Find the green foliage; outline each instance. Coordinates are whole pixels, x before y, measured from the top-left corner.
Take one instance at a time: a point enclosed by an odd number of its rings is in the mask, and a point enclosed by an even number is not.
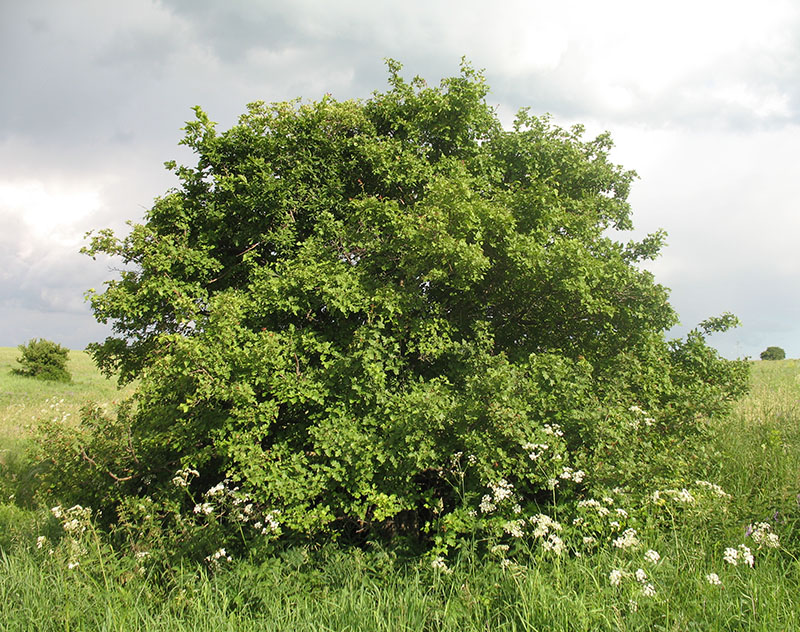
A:
[[[771,346],[764,350],[760,355],[761,360],[782,360],[786,358],[785,352],[782,348],[775,346]]]
[[[12,369],[14,373],[49,381],[70,382],[72,378],[67,366],[69,350],[56,343],[43,339],[32,339],[27,344],[18,346],[22,356],[17,360],[22,367]]]
[[[433,88],[417,77],[408,83],[390,61],[389,89],[365,101],[251,104],[237,125],[222,134],[199,107],[182,143],[198,154],[197,167],[170,165],[181,185],[156,201],[144,220],[122,239],[100,230],[85,252],[118,256],[127,268],[90,299],[97,319],[111,323],[116,335],[90,348],[101,369],[123,380],[141,379],[134,403],[118,423],[88,410],[74,446],[55,455],[72,459],[68,479],[53,483],[77,500],[90,481],[97,507],[118,507],[121,498],[163,498],[178,470],[197,469],[190,491],[196,496],[225,478],[241,488],[263,515],[278,516],[284,534],[427,533],[443,549],[469,534],[497,540],[508,537],[509,522],[538,515],[541,505],[568,506],[598,488],[640,484],[653,471],[668,480],[691,453],[691,441],[702,434],[703,416],[723,414],[746,387],[747,364],[726,361],[704,343],[707,332],[732,325],[729,315],[707,321],[684,341],[667,342],[663,333],[677,321],[666,292],[638,263],[657,256],[664,234],[625,244],[614,238],[632,226],[626,197],[635,174],[609,162],[610,136],[584,140],[581,126],[565,130],[523,109],[510,130],[504,130],[485,100],[488,90],[481,75],[464,63],[461,74]]]

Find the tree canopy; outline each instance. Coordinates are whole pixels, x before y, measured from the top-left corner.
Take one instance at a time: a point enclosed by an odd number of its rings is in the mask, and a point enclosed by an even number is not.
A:
[[[464,64],[460,74],[431,87],[421,78],[403,79],[399,63],[389,62],[389,88],[364,100],[250,104],[235,126],[222,133],[199,107],[181,142],[198,155],[195,167],[167,163],[179,181],[121,239],[107,230],[94,234],[86,252],[121,257],[126,269],[90,299],[97,319],[112,324],[114,335],[90,348],[100,367],[124,381],[140,379],[135,405],[130,411],[130,455],[113,457],[115,494],[143,494],[168,484],[178,467],[197,468],[205,482],[229,478],[261,505],[275,511],[285,529],[302,532],[406,523],[428,528],[465,521],[488,490],[511,486],[523,508],[555,497],[579,498],[586,487],[634,482],[642,467],[701,429],[700,417],[722,413],[745,386],[746,365],[721,359],[705,342],[706,333],[729,326],[731,318],[709,319],[683,341],[668,341],[664,333],[677,322],[665,288],[637,264],[657,256],[665,236],[660,231],[640,241],[620,241],[621,232],[633,228],[627,196],[635,174],[609,161],[610,135],[585,140],[582,126],[562,130],[547,117],[520,110],[511,129],[504,129],[486,99],[489,90],[481,73]]]
[[[786,357],[785,352],[781,347],[773,346],[769,346],[765,351],[761,352],[760,357],[761,360],[782,360]]]

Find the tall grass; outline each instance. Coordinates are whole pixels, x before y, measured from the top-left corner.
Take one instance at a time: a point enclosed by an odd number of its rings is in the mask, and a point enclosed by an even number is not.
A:
[[[430,562],[375,543],[358,549],[329,545],[316,548],[297,546],[226,562],[213,573],[202,567],[187,566],[164,573],[137,563],[132,554],[100,543],[84,555],[79,566],[69,569],[56,545],[60,528],[47,508],[23,509],[10,502],[0,506],[0,628],[11,630],[384,630],[389,631],[510,630],[800,630],[800,544],[798,500],[800,489],[800,362],[755,362],[752,391],[729,419],[714,421],[708,442],[697,461],[696,479],[715,482],[733,496],[714,514],[673,513],[642,525],[639,535],[644,545],[636,550],[605,549],[594,555],[546,557],[538,550],[509,564],[499,556],[481,556],[465,552],[449,562],[449,570],[434,567]],[[747,528],[763,521],[781,538],[779,548],[758,548]],[[734,566],[724,560],[726,549],[749,546],[755,558],[753,567],[741,562]],[[23,414],[27,415],[60,393],[21,394],[36,403]],[[645,548],[659,552],[657,563],[644,558]],[[614,570],[622,572],[618,586],[609,579]],[[635,577],[638,568],[647,576],[644,582]],[[708,581],[711,574],[718,576],[721,586]]]

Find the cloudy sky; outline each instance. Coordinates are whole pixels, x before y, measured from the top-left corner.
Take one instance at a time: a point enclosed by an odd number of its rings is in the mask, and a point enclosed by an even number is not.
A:
[[[493,4],[470,0],[291,0],[0,0],[0,346],[13,346],[43,336],[75,349],[105,337],[107,331],[94,321],[82,295],[114,275],[110,264],[77,254],[87,230],[104,227],[125,231],[125,220],[139,220],[155,198],[176,183],[163,166],[165,160],[192,161],[177,143],[193,105],[201,105],[223,129],[233,125],[249,101],[318,98],[327,92],[339,99],[366,97],[387,85],[384,57],[399,59],[407,76],[420,75],[432,82],[457,73],[462,55],[484,71],[492,90],[488,100],[508,123],[520,106],[551,113],[558,124],[584,123],[593,134],[609,130],[617,145],[611,158],[640,174],[631,195],[637,236],[663,227],[669,234],[668,247],[651,269],[668,288],[684,327],[675,336],[707,317],[729,310],[739,316],[744,326],[711,340],[726,357],[757,356],[768,345],[782,346],[790,357],[800,357],[800,99],[800,4],[795,0],[676,0],[660,3],[631,0],[498,0]]]

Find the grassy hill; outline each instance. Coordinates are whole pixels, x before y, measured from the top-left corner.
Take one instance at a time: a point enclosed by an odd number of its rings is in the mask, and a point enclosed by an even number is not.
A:
[[[59,527],[47,507],[18,507],[10,497],[0,504],[0,629],[9,630],[348,630],[393,631],[598,630],[800,630],[800,360],[753,363],[752,389],[730,418],[710,422],[707,443],[697,459],[697,470],[685,486],[697,485],[695,479],[719,485],[727,494],[714,514],[687,506],[671,514],[671,520],[638,525],[642,547],[627,552],[609,548],[587,557],[544,558],[535,552],[513,564],[499,556],[460,555],[445,572],[426,558],[408,558],[376,542],[362,548],[300,544],[210,567],[189,565],[164,573],[142,564],[133,553],[106,543],[89,529],[80,565],[68,566],[59,552]],[[0,440],[5,451],[21,450],[34,417],[59,416],[69,423],[86,399],[110,403],[121,397],[114,383],[101,377],[83,352],[72,352],[73,384],[46,384],[9,374],[17,350],[0,348]],[[767,524],[780,540],[777,548],[762,546],[753,537],[752,525]],[[753,566],[740,556],[737,565],[725,560],[744,546],[753,554]]]
[[[47,382],[11,373],[18,366],[17,359],[21,354],[18,348],[0,347],[0,445],[1,455],[14,448],[27,434],[32,424],[36,419],[46,416],[68,419],[76,417],[82,405],[89,401],[111,405],[132,393],[134,388],[130,385],[120,391],[115,380],[106,378],[98,371],[89,355],[83,351],[70,351],[68,367],[73,377],[72,383]]]

